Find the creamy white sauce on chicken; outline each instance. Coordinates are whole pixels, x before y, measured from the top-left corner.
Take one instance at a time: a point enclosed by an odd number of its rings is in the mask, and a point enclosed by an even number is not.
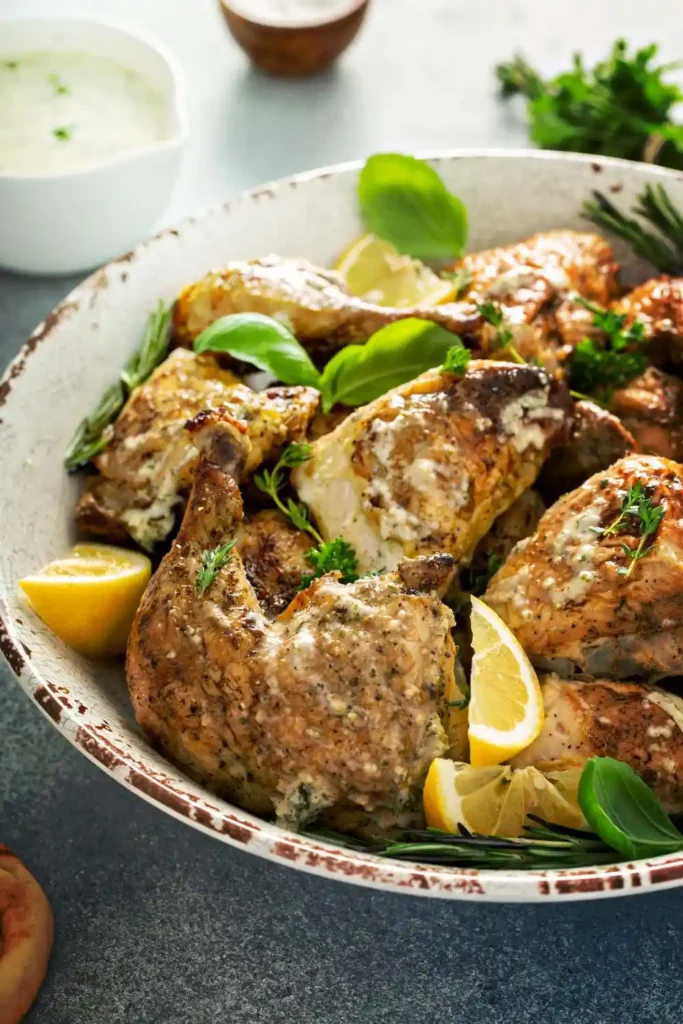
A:
[[[79,52],[44,51],[5,57],[0,62],[0,172],[21,174],[45,174],[80,169],[145,147],[169,137],[171,128],[168,108],[164,97],[138,72],[110,59]]]

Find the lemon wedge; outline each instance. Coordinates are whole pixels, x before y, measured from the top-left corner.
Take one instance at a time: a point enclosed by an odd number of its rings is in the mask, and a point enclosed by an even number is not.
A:
[[[452,300],[457,290],[452,282],[443,280],[421,262],[401,254],[392,244],[372,234],[364,234],[347,248],[338,261],[335,268],[343,278],[350,294],[377,305],[405,308],[420,304],[433,305]]]
[[[499,765],[530,745],[540,732],[544,718],[543,696],[536,674],[520,643],[500,617],[481,600],[473,596],[471,600],[471,619],[473,655],[471,674],[468,734],[471,764],[476,767]]]
[[[129,631],[137,608],[151,575],[151,562],[146,556],[129,550],[102,544],[76,544],[67,555],[52,562],[39,572],[19,580],[19,585],[36,614],[67,644],[82,653],[92,657],[103,657],[124,652]]]
[[[448,832],[457,832],[460,823],[472,832],[514,838],[521,836],[524,824],[532,824],[527,815],[533,814],[553,824],[579,828],[585,823],[578,802],[578,790],[581,773],[580,766],[556,771],[542,772],[534,767],[515,769],[508,765],[489,766],[477,768],[467,764],[439,758],[432,762],[426,780],[423,797],[425,817],[429,827]]]

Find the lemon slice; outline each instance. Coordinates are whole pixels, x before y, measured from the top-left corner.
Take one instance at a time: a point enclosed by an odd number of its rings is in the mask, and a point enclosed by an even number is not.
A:
[[[34,611],[65,643],[88,656],[99,657],[123,653],[132,621],[151,574],[151,561],[144,555],[114,546],[95,544],[76,544],[65,557],[53,561],[38,573],[23,578],[18,583]]]
[[[392,244],[372,234],[365,234],[356,240],[341,256],[335,268],[343,278],[350,293],[355,296],[377,305],[405,308],[420,304],[433,305],[452,300],[457,290],[452,282],[442,280],[430,269],[421,262],[400,254]]]
[[[579,828],[585,823],[578,802],[578,789],[582,768],[576,767],[544,773],[534,767],[514,770],[509,764],[476,768],[470,765],[439,758],[432,762],[426,780],[423,797],[425,817],[429,826],[447,832],[457,832],[460,823],[472,832],[514,838],[521,835],[525,824],[532,824],[527,815],[533,814],[553,824]]]
[[[470,762],[477,767],[500,764],[530,745],[540,732],[544,718],[543,697],[536,674],[520,643],[501,618],[482,601],[473,596],[471,600],[471,624],[474,655],[471,669],[468,737],[470,746]]]

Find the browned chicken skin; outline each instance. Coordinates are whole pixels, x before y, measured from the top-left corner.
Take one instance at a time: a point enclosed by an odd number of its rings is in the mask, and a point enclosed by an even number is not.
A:
[[[404,557],[445,551],[464,564],[492,524],[534,481],[549,450],[564,438],[570,422],[570,399],[564,387],[540,367],[473,360],[462,377],[433,370],[354,411],[336,429],[311,444],[312,458],[293,472],[291,481],[312,512],[326,541],[340,535],[355,547],[361,572],[395,567]]]
[[[539,480],[539,487],[544,495],[553,500],[562,494],[577,487],[595,473],[606,469],[628,453],[640,450],[635,439],[621,419],[594,403],[582,400],[575,403],[573,428],[567,442],[552,451],[542,470]]]
[[[282,612],[298,592],[304,575],[313,572],[305,556],[313,543],[311,536],[293,526],[278,511],[269,509],[258,512],[248,517],[243,523],[237,535],[237,549],[242,560],[247,577],[254,590],[262,610],[270,617],[274,618]]]
[[[127,664],[130,693],[138,720],[157,743],[194,775],[249,808],[264,813],[274,810],[279,824],[295,828],[337,804],[372,812],[400,814],[420,803],[423,781],[431,760],[447,748],[441,718],[444,688],[454,669],[454,647],[449,633],[454,619],[435,593],[453,573],[453,560],[444,555],[402,563],[395,572],[342,586],[334,573],[321,578],[299,596],[273,624],[264,617],[237,553],[222,567],[202,597],[194,586],[204,552],[234,537],[242,524],[242,502],[235,479],[249,452],[244,426],[218,414],[197,418],[195,440],[204,453],[196,467],[191,495],[178,538],[153,578],[140,606],[130,637]]]
[[[631,455],[619,461],[606,472],[595,475],[579,488],[563,497],[545,513],[534,536],[516,546],[500,571],[491,580],[484,599],[513,630],[534,663],[568,676],[580,674],[621,678],[674,676],[683,672],[683,466],[655,456]],[[640,538],[630,517],[625,530],[602,537],[595,529],[609,527],[618,516],[628,488],[640,480],[655,505],[661,504],[665,511],[650,552],[635,563],[628,577],[618,572],[630,564],[622,545],[637,548]]]
[[[503,308],[507,325],[512,332],[514,345],[527,361],[538,360],[551,372],[562,375],[564,362],[578,341],[590,331],[592,314],[573,300],[576,294],[601,305],[607,305],[616,296],[618,268],[610,245],[597,234],[562,230],[557,230],[535,235],[519,243],[467,255],[451,268],[471,274],[470,282],[462,297],[476,303],[495,301]],[[495,355],[496,332],[485,327],[481,334],[482,353],[486,355]]]
[[[129,535],[147,549],[167,537],[174,525],[177,508],[189,488],[196,451],[184,426],[187,420],[203,410],[224,407],[246,424],[251,445],[245,471],[252,472],[290,441],[302,439],[319,403],[318,391],[305,387],[272,388],[256,393],[228,371],[221,369],[211,355],[197,356],[183,349],[174,351],[131,396],[116,422],[111,442],[94,460],[99,475],[89,481],[75,511],[78,524],[84,531],[117,539]]]
[[[469,255],[453,266],[473,275],[464,300],[429,307],[393,308],[377,306],[349,295],[339,275],[301,260],[290,260],[275,256],[231,263],[183,289],[174,310],[174,335],[181,345],[189,345],[211,322],[227,314],[250,311],[274,316],[287,324],[306,349],[324,356],[349,343],[361,343],[385,324],[415,316],[435,322],[470,341],[482,354],[495,357],[495,333],[482,317],[475,304],[493,300],[503,307],[518,350],[526,359],[538,358],[550,371],[559,373],[568,348],[582,337],[591,315],[570,299],[574,292],[605,305],[615,296],[617,267],[609,243],[595,234],[566,231],[555,231],[537,235],[521,243]]]
[[[535,766],[545,770],[582,765],[590,756],[611,757],[629,764],[655,792],[669,813],[683,813],[683,699],[658,688],[627,682],[616,682],[599,679],[587,682],[567,681],[552,674],[540,678],[544,698],[545,718],[541,733],[535,741],[510,762],[515,767]]]
[[[650,367],[646,372],[615,393],[611,402],[611,409],[635,439],[639,450],[648,454],[654,454],[678,461],[683,461],[683,381],[654,367]]]
[[[663,276],[645,282],[631,291],[613,306],[616,311],[627,315],[627,324],[637,320],[645,324],[647,338],[649,339],[648,358],[656,365],[666,369],[683,370],[683,278],[674,278]]]
[[[390,323],[415,316],[433,321],[458,334],[471,335],[482,323],[479,313],[471,303],[450,303],[439,306],[396,309],[374,305],[350,295],[336,273],[316,267],[306,261],[270,256],[258,259],[234,262],[188,286],[180,293],[174,309],[174,335],[180,344],[189,345],[211,323],[224,315],[249,311],[272,316],[286,324],[310,352],[330,355],[346,344],[363,342],[376,331]]]

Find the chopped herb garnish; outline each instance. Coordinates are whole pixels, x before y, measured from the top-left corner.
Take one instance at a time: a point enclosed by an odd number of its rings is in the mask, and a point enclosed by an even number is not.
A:
[[[627,327],[625,315],[604,309],[576,295],[575,301],[593,313],[593,326],[605,336],[602,343],[585,336],[575,348],[572,358],[570,372],[573,397],[584,398],[590,396],[602,404],[608,404],[617,388],[624,386],[647,369],[645,324],[637,320]]]
[[[72,129],[65,126],[61,126],[53,129],[53,134],[56,139],[63,141],[69,141],[72,137]]]
[[[18,69],[19,62],[15,60],[9,60],[4,62],[4,67],[8,70],[14,71]]]
[[[69,93],[69,89],[61,79],[59,75],[55,73],[51,73],[48,77],[49,84],[52,86],[57,95],[65,95]]]
[[[506,325],[503,310],[498,304],[489,301],[481,304],[476,304],[478,311],[485,321],[495,328],[495,348],[504,350],[514,362],[524,364],[525,362],[512,343],[513,339],[512,331]]]
[[[458,376],[463,376],[471,359],[472,353],[461,342],[448,349],[442,368],[442,372],[448,372],[453,373]]]
[[[648,538],[655,535],[665,513],[665,508],[661,505],[654,505],[651,498],[646,493],[645,487],[641,481],[637,481],[628,487],[619,514],[611,525],[606,528],[592,527],[593,531],[604,537],[622,532],[627,529],[634,530],[640,539],[636,547],[631,548],[623,542],[622,550],[629,561],[628,565],[617,568],[618,574],[626,577],[630,576],[636,562],[651,552],[656,542],[647,543]]]
[[[214,581],[217,574],[233,557],[231,553],[236,542],[234,539],[212,549],[205,550],[202,554],[202,563],[195,580],[195,586],[199,595],[203,596]]]

